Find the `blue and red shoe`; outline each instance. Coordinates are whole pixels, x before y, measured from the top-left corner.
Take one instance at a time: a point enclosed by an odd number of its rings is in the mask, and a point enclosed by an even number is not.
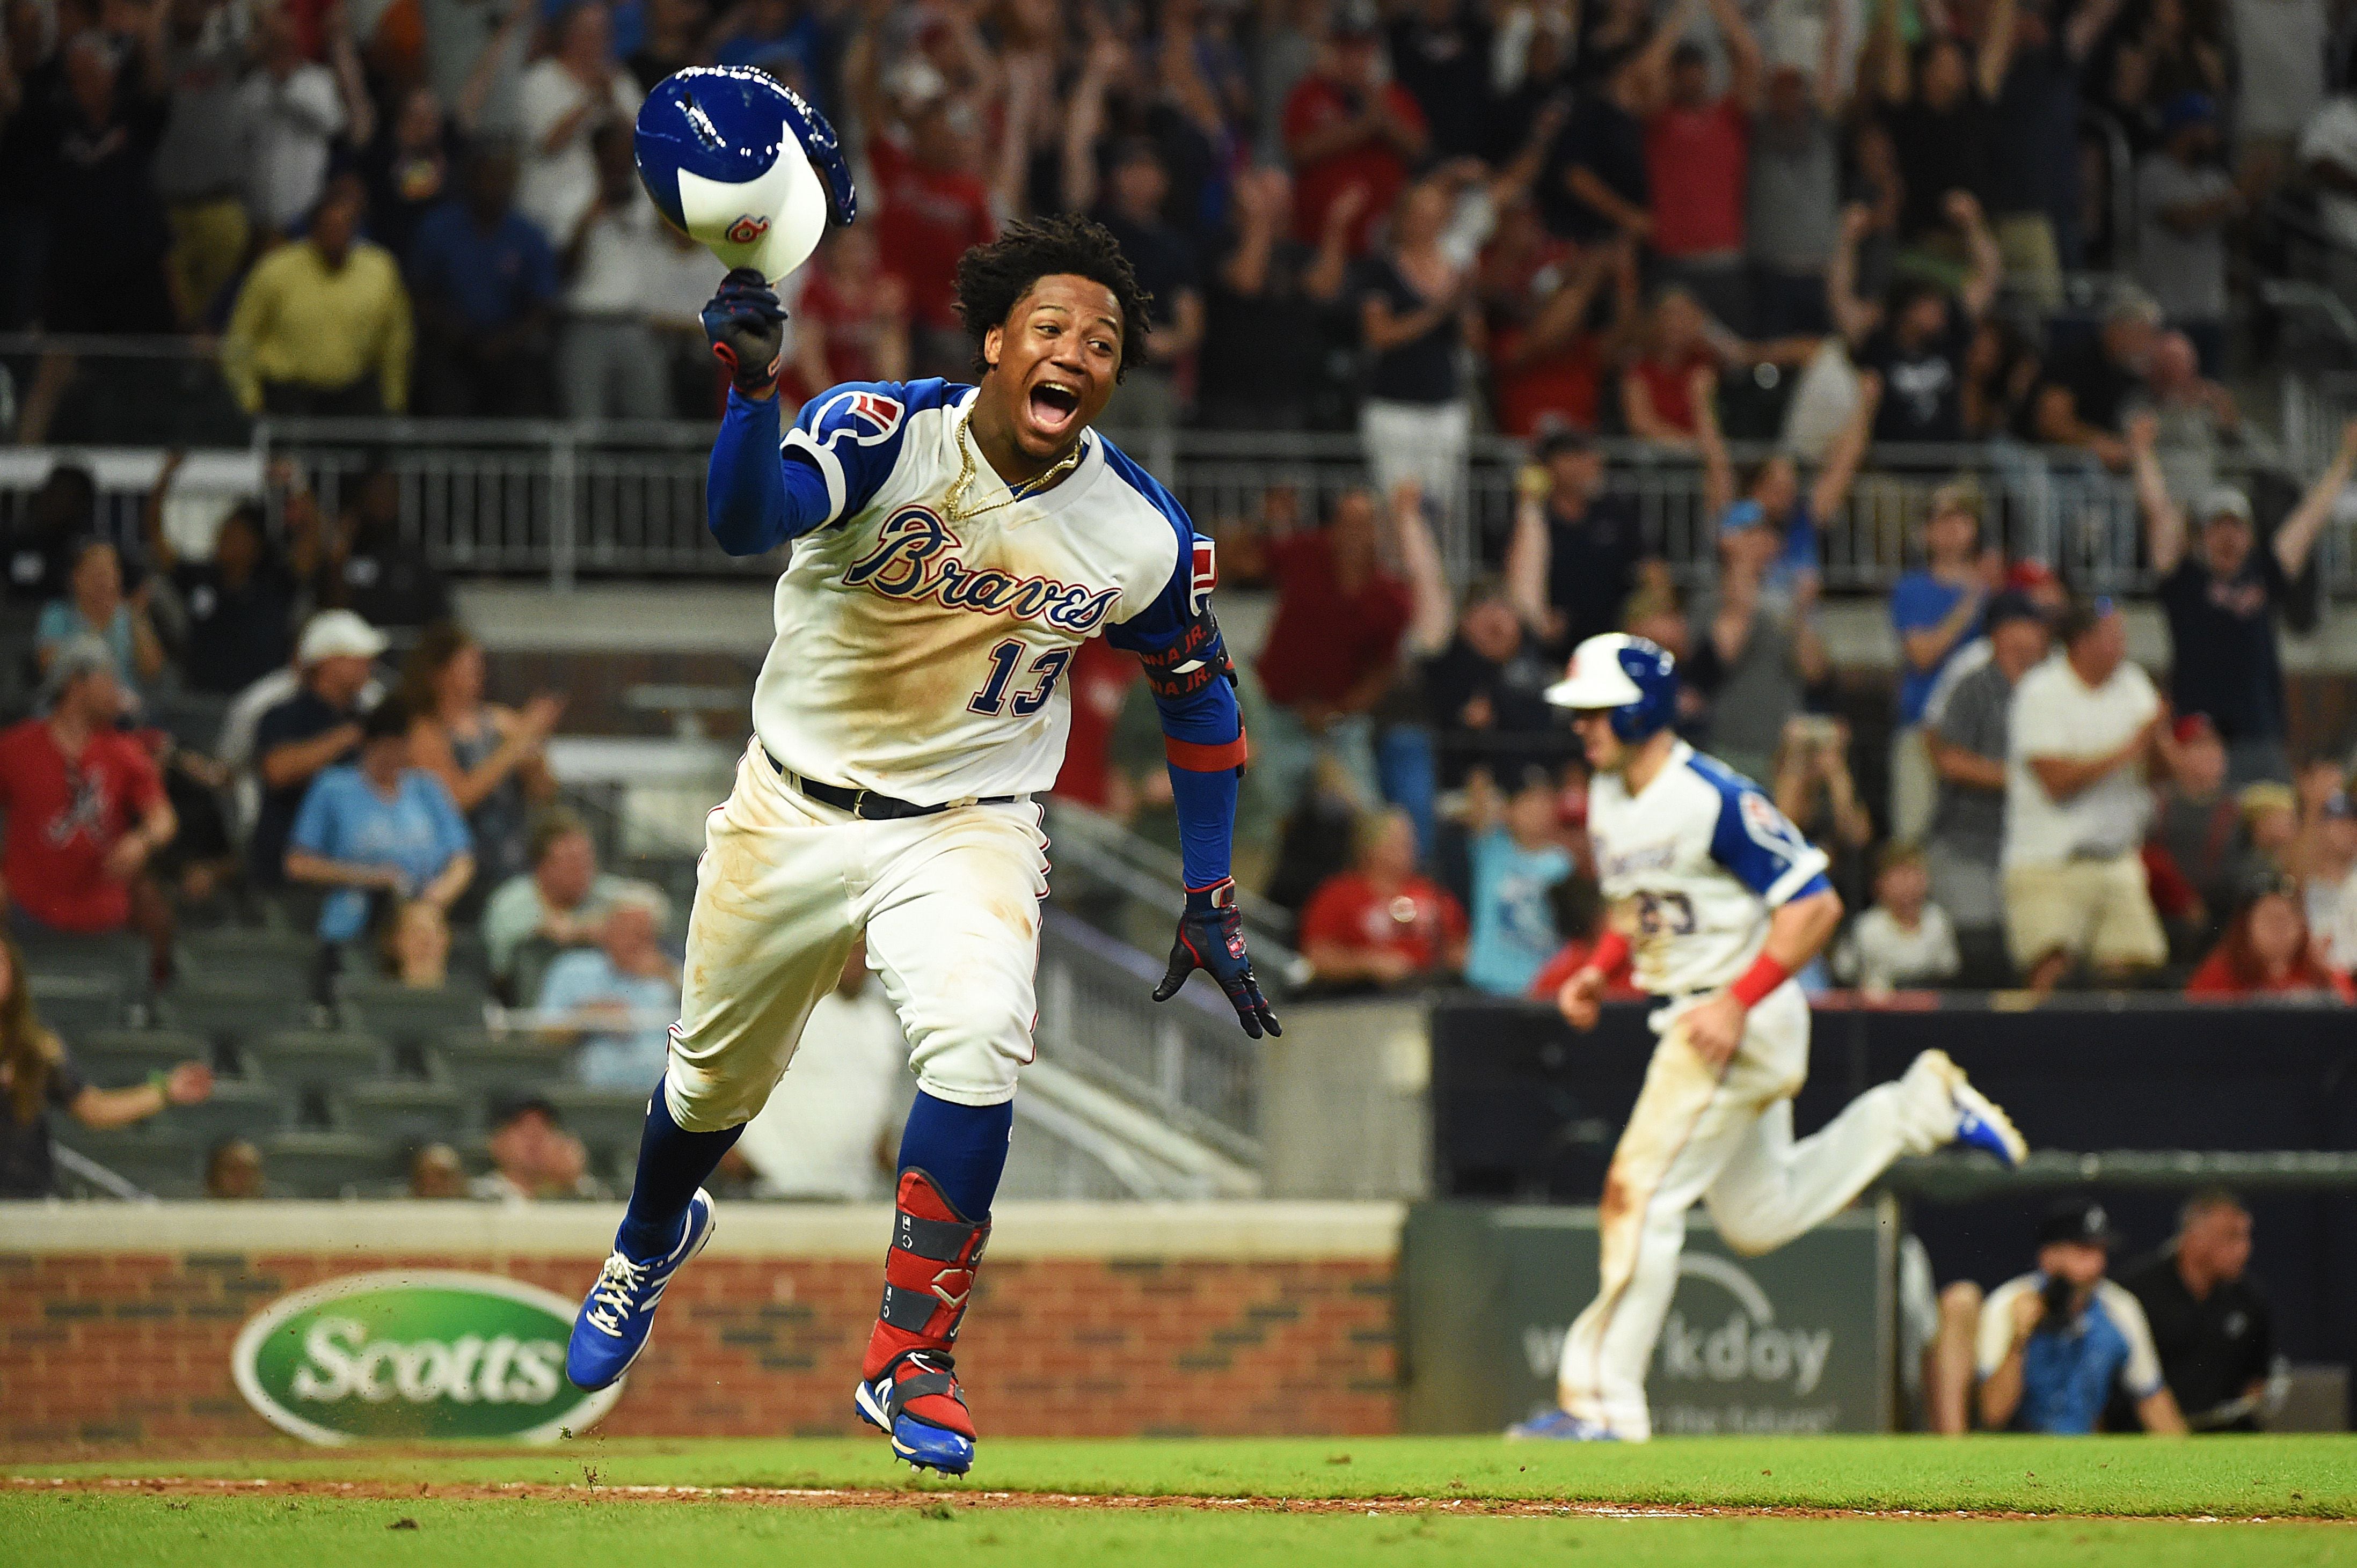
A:
[[[926,1172],[913,1169],[903,1172],[896,1196],[896,1219],[882,1303],[855,1394],[855,1407],[862,1419],[888,1434],[896,1455],[916,1466],[963,1476],[973,1465],[977,1436],[955,1373],[952,1353],[990,1229],[988,1221],[968,1221],[947,1199]]]

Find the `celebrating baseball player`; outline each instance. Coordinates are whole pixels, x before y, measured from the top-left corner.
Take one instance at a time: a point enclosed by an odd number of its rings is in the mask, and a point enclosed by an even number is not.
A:
[[[732,555],[794,546],[774,596],[775,635],[752,698],[753,734],[727,801],[710,814],[666,1071],[650,1104],[629,1211],[572,1335],[567,1371],[585,1389],[611,1384],[642,1348],[665,1284],[713,1233],[713,1201],[700,1186],[780,1080],[815,1001],[831,990],[859,936],[909,1041],[920,1090],[904,1132],[882,1299],[854,1403],[906,1461],[954,1474],[971,1467],[976,1435],[952,1359],[1009,1144],[1017,1069],[1033,1058],[1034,971],[1048,866],[1037,803],[1060,770],[1071,714],[1063,677],[1082,641],[1099,633],[1139,656],[1160,715],[1181,828],[1188,891],[1160,1001],[1200,966],[1224,989],[1247,1035],[1278,1032],[1246,956],[1228,868],[1244,746],[1229,658],[1209,605],[1213,550],[1163,487],[1092,428],[1146,332],[1148,302],[1109,232],[1081,218],[1019,222],[961,259],[955,282],[979,384],[928,381],[838,385],[807,403],[780,441],[775,391],[785,314],[758,265],[730,272],[703,317],[734,383],[708,467],[708,526]],[[735,129],[707,97],[683,109],[678,187],[698,199],[726,167]],[[849,177],[813,151],[830,184],[847,220]]]
[[[2017,1165],[2026,1151],[2011,1123],[1942,1051],[1924,1051],[1900,1079],[1867,1090],[1815,1135],[1795,1141],[1790,1101],[1806,1078],[1810,1013],[1792,975],[1822,950],[1842,915],[1823,852],[1808,843],[1754,783],[1688,746],[1673,733],[1679,686],[1672,656],[1648,640],[1615,633],[1584,640],[1547,700],[1569,710],[1593,771],[1587,819],[1601,889],[1615,912],[1611,931],[1558,995],[1564,1016],[1581,1031],[1595,1026],[1607,972],[1633,950],[1638,984],[1664,1002],[1652,1021],[1662,1037],[1609,1167],[1600,1204],[1600,1290],[1568,1331],[1558,1368],[1559,1407],[1512,1430],[1510,1436],[1645,1441],[1652,1432],[1643,1380],[1675,1285],[1688,1209],[1701,1199],[1726,1241],[1747,1254],[1772,1250],[1838,1211],[1897,1157],[1960,1141]]]

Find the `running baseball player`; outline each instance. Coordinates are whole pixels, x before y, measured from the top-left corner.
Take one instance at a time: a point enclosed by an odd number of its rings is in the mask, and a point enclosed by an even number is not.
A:
[[[1559,1408],[1510,1430],[1510,1436],[1642,1441],[1652,1434],[1644,1380],[1674,1287],[1688,1209],[1700,1199],[1728,1244],[1748,1254],[1773,1250],[1838,1211],[1897,1157],[1961,1142],[2018,1165],[2026,1149],[2008,1120],[1941,1051],[1924,1051],[1900,1079],[1867,1090],[1815,1135],[1795,1141],[1790,1101],[1805,1080],[1809,1038],[1808,1004],[1792,976],[1822,950],[1842,916],[1824,853],[1810,844],[1754,783],[1686,745],[1673,733],[1679,687],[1673,657],[1651,640],[1614,633],[1584,640],[1547,700],[1569,710],[1592,770],[1587,819],[1601,889],[1613,909],[1612,929],[1558,995],[1566,1019],[1583,1032],[1597,1023],[1606,973],[1633,949],[1637,983],[1664,1003],[1652,1020],[1661,1039],[1609,1170],[1599,1207],[1600,1290],[1568,1331],[1558,1368]]]
[[[665,1284],[712,1235],[713,1202],[700,1186],[780,1080],[815,1001],[833,988],[859,936],[906,1034],[920,1089],[904,1131],[882,1301],[853,1401],[906,1461],[955,1474],[971,1467],[976,1435],[952,1359],[1009,1144],[1017,1069],[1033,1058],[1034,972],[1048,865],[1036,794],[1057,778],[1071,718],[1064,674],[1082,640],[1100,634],[1139,656],[1165,732],[1189,887],[1168,972],[1154,995],[1167,1000],[1199,966],[1221,983],[1247,1035],[1278,1032],[1248,962],[1228,869],[1243,744],[1229,656],[1210,607],[1213,549],[1162,486],[1091,427],[1146,333],[1148,301],[1111,235],[1091,220],[1060,217],[1014,224],[958,264],[957,301],[974,341],[976,386],[935,380],[836,386],[807,403],[780,441],[775,391],[785,312],[757,271],[732,272],[703,315],[716,352],[735,376],[707,474],[710,531],[733,555],[794,545],[774,596],[775,638],[754,689],[753,731],[729,800],[710,814],[667,1068],[649,1109],[629,1211],[572,1332],[567,1372],[584,1389],[610,1385],[640,1352]]]

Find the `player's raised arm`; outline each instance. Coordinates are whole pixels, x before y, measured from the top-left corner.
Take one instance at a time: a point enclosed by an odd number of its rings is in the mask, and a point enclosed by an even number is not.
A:
[[[707,527],[730,555],[759,554],[856,511],[888,474],[900,446],[899,427],[906,403],[897,383],[851,383],[828,390],[805,406],[780,443],[776,397],[785,314],[773,291],[749,268],[731,272],[702,315],[716,357],[731,371],[732,384],[707,472]]]
[[[1255,1039],[1282,1031],[1257,983],[1246,953],[1231,868],[1233,823],[1246,746],[1235,693],[1233,667],[1208,599],[1216,576],[1212,542],[1196,535],[1181,507],[1124,456],[1116,464],[1170,519],[1182,544],[1170,583],[1146,609],[1110,630],[1109,640],[1139,655],[1166,739],[1166,756],[1180,831],[1187,907],[1181,915],[1166,976],[1154,993],[1157,1001],[1168,1000],[1197,967],[1208,972],[1228,996],[1245,1032]]]

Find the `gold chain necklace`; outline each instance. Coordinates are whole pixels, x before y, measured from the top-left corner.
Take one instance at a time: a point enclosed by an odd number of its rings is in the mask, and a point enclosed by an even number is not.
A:
[[[1077,443],[1073,450],[1038,478],[1012,488],[1005,498],[970,510],[963,503],[977,478],[976,457],[970,438],[971,413],[956,426],[962,467],[946,492],[943,508],[947,521],[963,522],[1039,495],[1073,469],[1085,451],[1084,444]]]

